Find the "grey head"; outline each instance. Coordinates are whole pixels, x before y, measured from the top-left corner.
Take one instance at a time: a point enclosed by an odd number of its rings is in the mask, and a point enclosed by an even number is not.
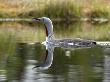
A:
[[[47,17],[42,17],[40,18],[33,18],[35,21],[40,22],[47,24],[48,23],[52,23],[52,21]]]
[[[44,23],[46,32],[46,35],[48,40],[52,40],[53,38],[53,26],[52,22],[49,18],[45,17],[40,17],[42,18],[33,18],[35,22],[36,21],[39,22]]]

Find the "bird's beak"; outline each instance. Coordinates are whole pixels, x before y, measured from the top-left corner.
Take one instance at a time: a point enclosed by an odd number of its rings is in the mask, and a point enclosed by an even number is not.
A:
[[[41,18],[33,18],[34,21],[38,21],[39,23],[40,19]]]
[[[31,69],[34,69],[40,67],[40,65],[36,65],[36,66]]]

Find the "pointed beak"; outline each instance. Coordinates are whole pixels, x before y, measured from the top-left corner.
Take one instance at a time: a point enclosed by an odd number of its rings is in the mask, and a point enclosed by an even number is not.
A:
[[[40,18],[33,18],[33,20],[39,22],[40,20]]]

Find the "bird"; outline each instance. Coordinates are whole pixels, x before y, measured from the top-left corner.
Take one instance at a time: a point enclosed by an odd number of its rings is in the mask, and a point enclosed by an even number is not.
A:
[[[50,44],[54,46],[55,47],[72,48],[90,48],[95,46],[96,44],[96,42],[92,40],[86,40],[78,38],[72,39],[61,39],[59,40],[54,38],[53,28],[53,24],[50,18],[46,17],[42,17],[40,18],[33,18],[34,21],[40,22],[44,24],[46,36],[46,40],[43,42],[41,43],[45,45],[46,45]]]

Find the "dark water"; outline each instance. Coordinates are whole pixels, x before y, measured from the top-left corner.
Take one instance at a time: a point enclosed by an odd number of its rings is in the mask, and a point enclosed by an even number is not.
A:
[[[39,42],[33,45],[23,44],[22,42],[22,44],[17,41],[18,42],[14,42],[13,39],[8,38],[8,39],[3,38],[3,39],[0,38],[1,39],[0,44],[0,82],[110,82],[110,48],[105,48],[98,46],[92,48],[76,49],[73,48],[69,49],[59,48],[55,48],[53,54],[53,61],[51,67],[45,70],[35,69],[31,69],[34,67],[39,63],[42,63],[45,58],[46,52],[46,48],[40,43]],[[64,33],[65,36],[66,34],[66,37],[72,34],[66,33],[68,34]],[[58,32],[61,33],[63,32],[59,30]],[[58,36],[58,35],[55,37],[61,37],[60,35]],[[56,28],[55,32],[59,28]],[[72,28],[67,28],[70,29],[69,31],[71,31],[71,29]],[[40,36],[40,40],[42,40],[41,38]],[[0,33],[2,34],[1,30]],[[3,37],[1,34],[0,36]],[[44,38],[43,36],[42,38]],[[64,29],[63,30],[64,32]],[[9,35],[8,36],[9,38]]]
[[[71,49],[55,48],[54,53],[53,51],[54,57],[54,59],[52,64],[50,68],[46,70],[35,69],[31,69],[38,63],[41,63],[44,59],[46,52],[45,46],[44,46],[39,43],[40,44],[33,45],[29,45],[19,44],[17,45],[15,53],[14,52],[13,56],[7,57],[2,57],[0,61],[1,61],[0,79],[3,82],[7,82],[5,81],[12,82],[74,82],[109,82],[110,68],[110,60],[109,51],[110,49],[108,48],[102,49],[104,48],[97,47],[85,49]]]

